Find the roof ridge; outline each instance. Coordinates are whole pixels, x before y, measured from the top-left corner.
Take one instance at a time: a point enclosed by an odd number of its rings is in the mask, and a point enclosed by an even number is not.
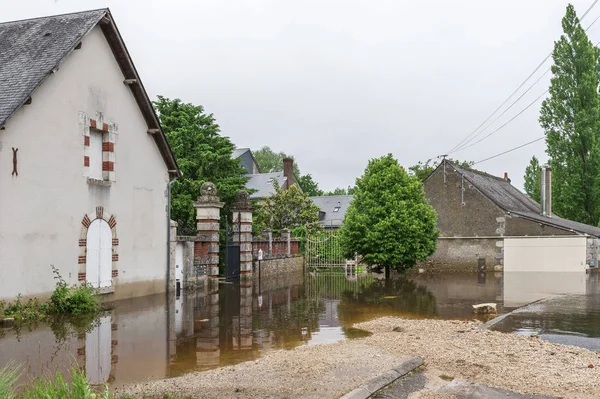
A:
[[[109,7],[105,7],[103,8],[94,9],[72,12],[60,14],[55,14],[43,16],[27,18],[0,22],[0,25],[11,23],[30,21],[46,18],[58,17],[71,15],[87,13],[89,12],[102,11],[109,12]]]

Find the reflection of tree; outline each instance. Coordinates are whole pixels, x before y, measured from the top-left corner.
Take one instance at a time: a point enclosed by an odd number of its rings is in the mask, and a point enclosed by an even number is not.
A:
[[[342,299],[338,307],[338,318],[345,324],[360,321],[375,316],[379,313],[406,315],[421,317],[437,317],[437,305],[435,296],[427,290],[427,288],[405,278],[398,278],[393,280],[374,280],[369,286],[363,287],[357,292],[346,291],[342,295]]]
[[[317,301],[308,299],[301,295],[297,301],[291,303],[289,313],[285,305],[281,305],[273,309],[271,316],[267,312],[263,311],[255,315],[253,319],[253,330],[265,330],[273,333],[273,343],[285,348],[291,348],[296,346],[309,337],[312,332],[318,329],[319,323],[319,316],[324,310],[323,305]],[[303,338],[302,333],[303,329],[308,330],[308,337]]]

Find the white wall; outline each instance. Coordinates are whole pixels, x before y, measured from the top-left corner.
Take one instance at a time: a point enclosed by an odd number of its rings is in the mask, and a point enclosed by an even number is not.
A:
[[[144,295],[165,290],[167,248],[166,199],[167,168],[153,139],[146,132],[147,126],[131,93],[100,29],[98,26],[82,40],[82,48],[73,52],[63,63],[32,95],[32,103],[21,108],[8,122],[0,133],[0,299],[14,298],[19,292],[25,295],[42,295],[50,292],[54,287],[50,266],[55,264],[69,283],[77,284],[79,239],[83,214],[93,215],[96,206],[104,206],[106,212],[116,216],[119,242],[119,277],[113,280],[117,297]],[[100,111],[105,120],[118,124],[115,146],[115,162],[116,182],[109,188],[88,185],[83,173],[84,140],[79,118],[81,111],[94,119]],[[12,147],[18,147],[19,177],[12,177]]]
[[[504,238],[504,272],[585,272],[586,266],[586,238],[581,236],[563,236],[565,237],[519,238]]]

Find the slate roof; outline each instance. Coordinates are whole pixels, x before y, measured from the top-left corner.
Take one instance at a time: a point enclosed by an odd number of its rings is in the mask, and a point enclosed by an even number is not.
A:
[[[311,201],[319,207],[320,211],[324,213],[324,217],[321,221],[324,226],[329,227],[339,227],[342,225],[345,214],[353,197],[352,195],[334,195],[330,196],[320,196],[310,197]],[[338,206],[341,208],[335,213],[334,210]]]
[[[135,79],[136,83],[129,86],[140,108],[149,129],[158,129],[158,133],[153,135],[171,175],[175,176],[180,174],[175,158],[170,149],[152,105],[108,8],[74,13],[0,23],[0,127],[4,126],[9,118],[26,102],[36,88],[41,85],[46,77],[57,71],[61,63],[93,28],[99,24],[123,73],[125,79]]]
[[[524,218],[562,229],[590,235],[600,237],[600,228],[588,225],[562,218],[554,214],[550,217],[543,216],[540,212],[541,206],[535,201],[510,184],[509,182],[501,178],[493,176],[483,172],[460,167],[449,161],[444,161],[453,169],[459,173],[463,173],[465,179],[498,206],[505,211],[515,214]]]
[[[248,151],[251,150],[248,148],[235,148],[232,153],[232,158],[235,159],[239,158],[240,157]]]
[[[282,172],[273,172],[269,173],[251,174],[244,175],[250,178],[246,185],[247,189],[257,190],[256,192],[250,195],[250,199],[257,199],[270,196],[275,194],[275,190],[273,186],[272,179],[275,179],[278,183],[281,188],[286,180],[286,179]]]

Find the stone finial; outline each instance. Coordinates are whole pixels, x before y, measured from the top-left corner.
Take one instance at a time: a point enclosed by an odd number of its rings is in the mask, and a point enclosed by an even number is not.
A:
[[[217,195],[217,191],[216,187],[213,183],[209,182],[204,182],[200,189],[200,195],[203,196],[215,196]]]
[[[215,206],[220,208],[224,205],[219,200],[216,187],[213,183],[209,182],[204,182],[200,189],[200,194],[198,198],[196,203],[194,204],[196,207],[201,206],[205,207],[208,206]]]
[[[234,209],[238,211],[251,211],[252,209],[249,198],[249,195],[247,191],[243,190],[241,190],[236,194],[236,198],[235,205]]]

